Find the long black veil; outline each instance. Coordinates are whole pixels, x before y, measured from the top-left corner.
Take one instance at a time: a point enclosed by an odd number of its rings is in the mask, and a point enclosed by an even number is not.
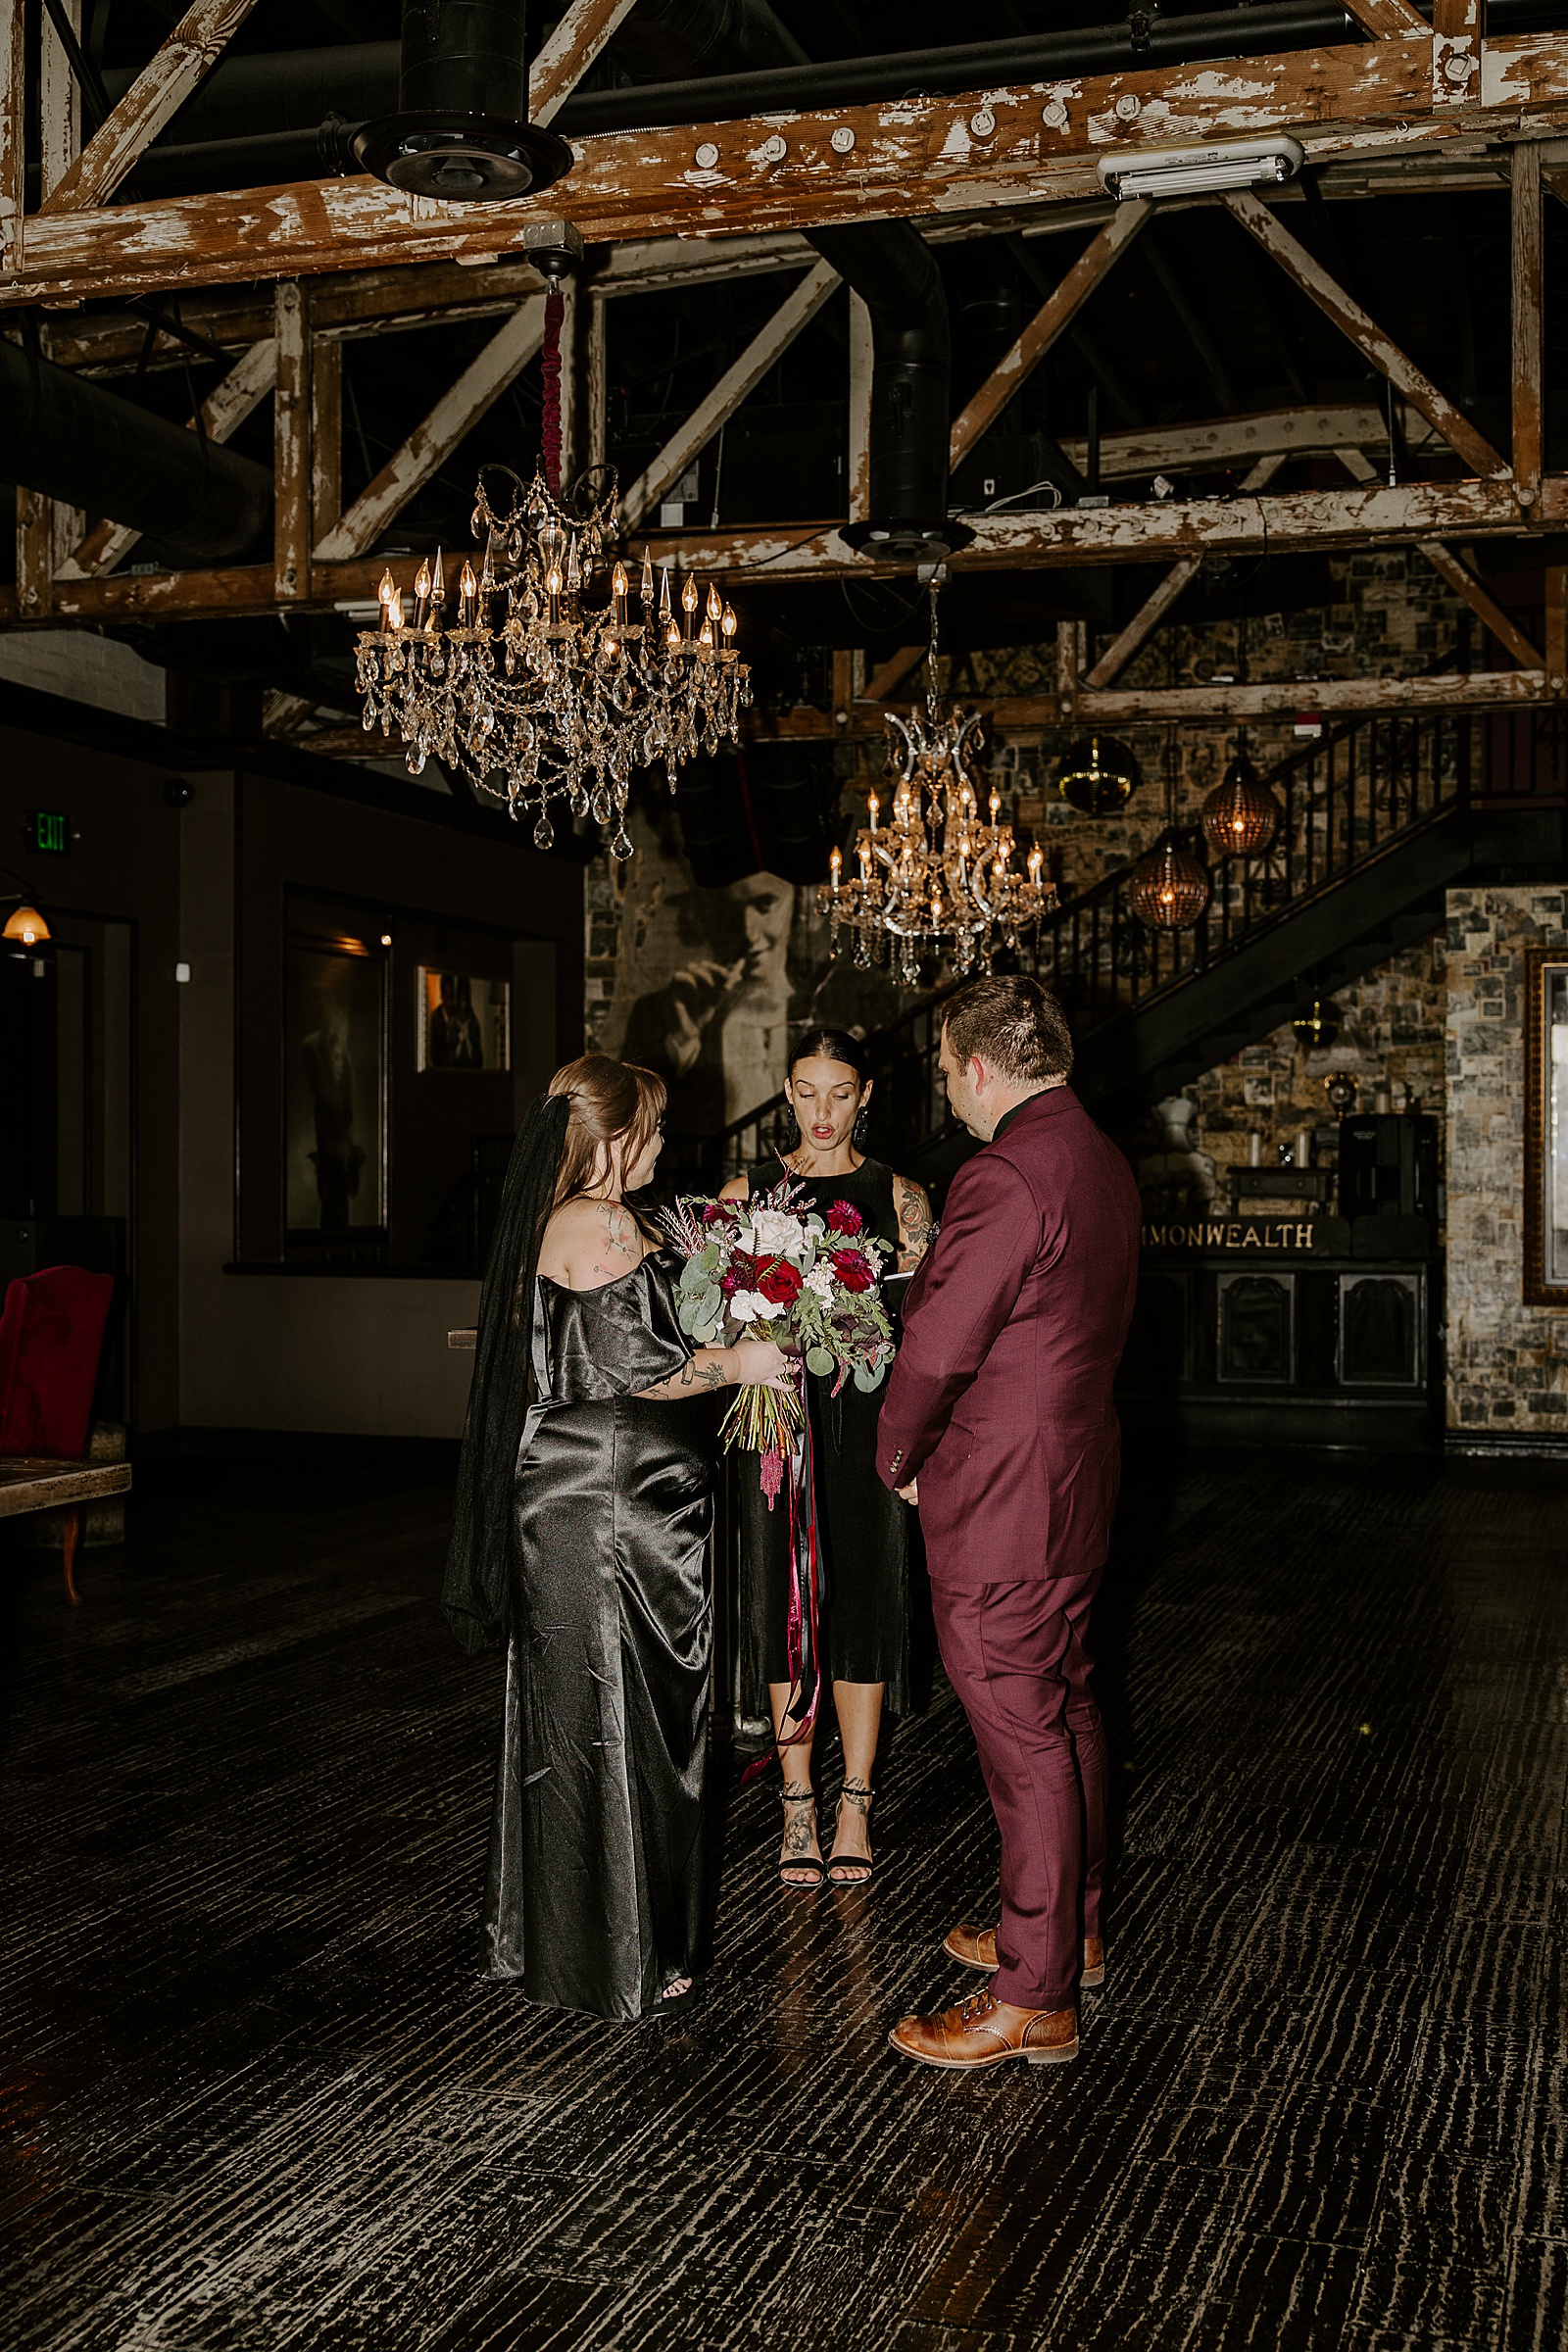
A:
[[[531,1337],[539,1246],[554,1199],[570,1107],[568,1096],[537,1097],[524,1118],[508,1167],[500,1214],[482,1288],[472,1382],[465,1426],[442,1607],[459,1641],[473,1655],[497,1645],[507,1634],[514,1469],[532,1393]]]

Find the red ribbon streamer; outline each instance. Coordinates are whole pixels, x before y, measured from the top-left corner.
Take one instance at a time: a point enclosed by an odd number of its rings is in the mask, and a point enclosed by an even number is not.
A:
[[[803,1744],[813,1735],[822,1688],[822,1664],[819,1647],[820,1571],[817,1535],[812,1432],[803,1371],[802,1384],[805,1414],[798,1456],[792,1451],[789,1487],[789,1594],[787,1616],[787,1663],[792,1690],[783,1720],[790,1722],[808,1671],[813,1678],[809,1706],[794,1731],[778,1735],[776,1748]],[[775,1751],[770,1749],[747,1766],[740,1777],[742,1787],[767,1769]]]
[[[564,311],[564,295],[559,286],[552,283],[546,295],[544,339],[542,354],[543,396],[541,456],[546,484],[553,496],[560,496],[560,477],[563,443],[561,398],[561,339]]]

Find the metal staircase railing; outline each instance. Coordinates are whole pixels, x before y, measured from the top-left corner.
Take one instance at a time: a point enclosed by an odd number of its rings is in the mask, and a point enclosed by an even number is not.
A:
[[[1348,720],[1279,761],[1264,777],[1282,805],[1282,821],[1268,855],[1214,866],[1209,906],[1197,924],[1175,932],[1152,930],[1132,910],[1132,862],[1117,868],[1061,906],[1043,927],[1036,953],[1020,959],[1064,1004],[1080,1049],[1235,953],[1465,802],[1469,797],[1475,721],[1469,713],[1445,710],[1401,715],[1368,714]],[[876,1151],[905,1164],[948,1125],[937,1066],[943,1006],[953,987],[935,993],[865,1042],[880,1095],[872,1117]],[[709,1190],[749,1164],[767,1163],[793,1126],[781,1092],[686,1152],[680,1182]],[[1191,827],[1182,838],[1201,850],[1201,829]]]

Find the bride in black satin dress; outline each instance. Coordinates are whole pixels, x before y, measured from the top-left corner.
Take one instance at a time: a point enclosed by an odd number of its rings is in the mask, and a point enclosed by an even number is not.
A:
[[[485,1284],[444,1607],[469,1649],[507,1643],[506,1701],[483,1923],[485,1974],[519,1982],[530,2000],[625,2021],[668,2009],[690,1992],[704,1913],[704,1812],[711,1623],[712,1418],[699,1400],[733,1382],[794,1386],[786,1357],[767,1342],[695,1350],[677,1320],[678,1256],[646,1231],[622,1197],[648,1183],[661,1149],[664,1086],[653,1073],[591,1054],[559,1070],[519,1134]]]
[[[787,1885],[862,1884],[873,1873],[868,1824],[883,1699],[896,1714],[908,1708],[909,1606],[906,1505],[884,1488],[875,1473],[875,1445],[883,1389],[866,1394],[847,1383],[834,1397],[831,1378],[807,1374],[815,1512],[825,1570],[819,1628],[821,1671],[832,1684],[845,1772],[828,1858],[822,1861],[811,1774],[813,1736],[802,1736],[801,1716],[808,1696],[790,1682],[786,1636],[790,1566],[789,1522],[783,1510],[768,1511],[755,1476],[742,1469],[740,1495],[742,1576],[741,1694],[748,1712],[757,1710],[765,1689],[783,1773],[784,1836],[779,1868]],[[862,1230],[884,1241],[900,1274],[911,1273],[928,1249],[934,1232],[927,1196],[918,1184],[858,1152],[857,1133],[873,1091],[862,1047],[842,1029],[816,1028],[793,1047],[786,1086],[801,1134],[783,1163],[824,1218],[842,1201],[860,1216]],[[751,1182],[744,1176],[724,1188],[726,1198],[747,1198]],[[760,1190],[778,1180],[776,1168],[756,1175]]]

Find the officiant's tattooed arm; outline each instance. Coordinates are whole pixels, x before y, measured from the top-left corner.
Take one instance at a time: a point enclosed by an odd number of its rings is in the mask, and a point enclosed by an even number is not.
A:
[[[900,1239],[897,1270],[902,1273],[911,1272],[927,1253],[937,1230],[927,1195],[919,1185],[896,1174],[894,1184]]]

